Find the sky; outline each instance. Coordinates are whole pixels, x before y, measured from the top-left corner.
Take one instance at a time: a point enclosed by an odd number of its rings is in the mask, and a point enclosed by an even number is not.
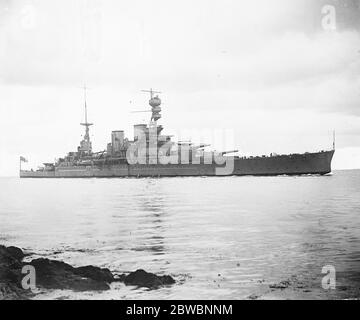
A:
[[[119,1],[103,0],[0,0],[0,176],[18,175],[20,154],[30,161],[25,167],[35,167],[63,156],[70,151],[76,151],[85,129],[79,125],[84,119],[83,84],[88,85],[87,100],[90,121],[95,123],[90,132],[94,150],[104,150],[113,130],[125,130],[126,137],[133,138],[132,124],[149,121],[149,113],[132,113],[137,110],[148,110],[148,96],[140,91],[151,87],[161,91],[164,134],[171,134],[180,139],[191,139],[196,142],[210,142],[215,149],[240,149],[240,154],[250,155],[298,153],[332,149],[333,131],[336,130],[336,152],[333,162],[333,169],[360,168],[360,10],[359,0],[251,0],[183,0]]]

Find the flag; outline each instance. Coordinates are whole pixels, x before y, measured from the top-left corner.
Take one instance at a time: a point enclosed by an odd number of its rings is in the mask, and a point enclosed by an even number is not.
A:
[[[26,157],[20,156],[20,157],[20,162],[25,162],[25,163],[29,161],[25,158]]]

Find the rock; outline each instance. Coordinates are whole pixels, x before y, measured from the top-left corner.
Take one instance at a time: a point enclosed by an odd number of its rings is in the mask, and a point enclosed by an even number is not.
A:
[[[21,261],[24,255],[21,249],[14,247],[7,247],[0,245],[0,264],[6,264],[10,266],[13,265],[21,265]]]
[[[97,281],[103,281],[109,283],[114,282],[114,275],[111,273],[109,269],[105,268],[100,268],[92,266],[85,266],[83,267],[75,268],[75,274],[80,275],[78,276],[90,278]]]
[[[9,300],[26,299],[30,296],[30,292],[25,290],[21,287],[21,283],[22,277],[21,270],[23,265],[21,261],[23,259],[24,255],[21,249],[14,247],[7,247],[0,245],[0,300]]]
[[[290,282],[288,281],[281,281],[280,283],[274,284],[269,285],[270,288],[273,289],[280,289],[282,290],[288,288],[290,286]]]
[[[19,268],[12,268],[8,266],[5,266],[0,264],[0,282],[11,283],[16,284],[16,283],[20,284],[21,280],[21,269]]]
[[[127,275],[125,274],[116,274],[114,278],[114,282],[124,282]]]
[[[141,270],[135,270],[137,271],[131,273],[124,278],[124,283],[127,285],[133,285],[141,287],[146,287],[151,289],[155,289],[165,285],[170,285],[175,283],[175,280],[170,276],[165,275],[163,276],[158,276],[152,273],[149,273],[145,271],[140,269]]]
[[[7,283],[20,283],[22,265],[21,261],[23,254],[21,250],[17,248],[13,247],[8,247],[0,246],[0,282]]]
[[[269,285],[270,289],[274,289],[272,290],[278,289],[282,290],[290,288],[295,289],[302,289],[306,288],[306,284],[302,281],[299,280],[296,276],[292,276],[292,277],[286,280],[284,280],[278,283]]]
[[[15,259],[19,261],[21,261],[25,256],[25,255],[21,249],[13,246],[9,246],[11,247],[7,247],[7,252]]]
[[[95,267],[86,267],[77,269],[66,263],[58,261],[41,258],[31,261],[29,264],[35,267],[36,273],[36,281],[37,285],[47,289],[64,289],[76,291],[100,291],[109,290],[110,288],[108,284],[104,279],[109,279],[109,276],[106,271],[102,271],[102,269]],[[101,275],[106,273],[107,277]]]
[[[33,295],[29,290],[24,290],[20,284],[24,276],[21,272],[24,265],[31,265],[35,268],[36,276],[36,286],[41,288],[50,289],[61,289],[77,291],[101,291],[110,289],[109,284],[115,281],[119,281],[123,282],[127,285],[132,285],[154,289],[167,285],[174,284],[175,280],[169,275],[159,276],[142,270],[138,270],[127,275],[119,275],[115,278],[109,269],[92,266],[85,266],[76,268],[64,262],[42,258],[32,260],[31,262],[23,263],[22,259],[26,256],[21,249],[14,247],[7,247],[0,245],[0,300],[9,299],[27,299]]]
[[[26,291],[12,283],[7,282],[7,283],[0,282],[0,301],[3,300],[28,300],[31,295],[30,293]]]

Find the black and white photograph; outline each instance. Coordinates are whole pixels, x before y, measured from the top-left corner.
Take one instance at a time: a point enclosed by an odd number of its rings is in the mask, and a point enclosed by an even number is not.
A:
[[[360,300],[360,0],[61,0],[0,0],[0,300],[111,300],[123,304],[119,315],[135,319],[168,317],[177,318],[188,315],[221,318],[236,313],[235,301],[272,300]],[[169,303],[166,308],[154,301]]]

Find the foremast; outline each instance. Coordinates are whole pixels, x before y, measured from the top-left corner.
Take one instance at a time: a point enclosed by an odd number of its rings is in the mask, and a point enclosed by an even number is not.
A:
[[[88,88],[87,88],[85,84],[83,88],[84,90],[84,100],[85,122],[81,123],[80,124],[80,125],[85,127],[85,133],[83,137],[83,140],[81,140],[78,150],[81,154],[82,155],[90,155],[92,152],[92,144],[90,140],[89,128],[94,125],[93,124],[88,122],[87,109],[86,92]]]

